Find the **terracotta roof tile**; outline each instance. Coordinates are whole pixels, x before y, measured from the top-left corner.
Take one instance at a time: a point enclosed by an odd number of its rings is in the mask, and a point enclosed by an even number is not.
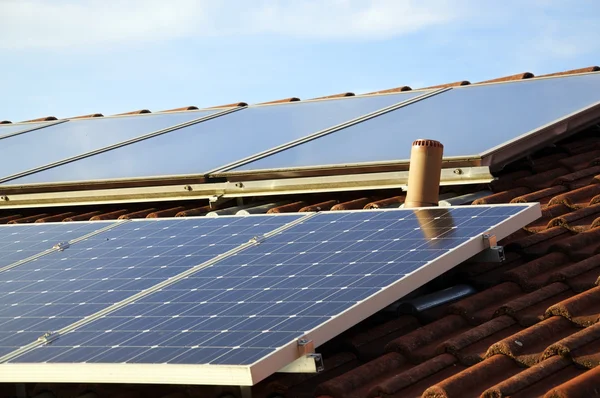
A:
[[[447,354],[441,354],[421,364],[387,378],[386,380],[379,382],[375,388],[371,389],[369,396],[378,396],[382,397],[389,396],[396,394],[416,383],[433,375],[455,364],[457,361],[454,356]]]
[[[559,76],[566,75],[582,73],[587,73],[591,72],[600,71],[600,67],[598,66],[590,66],[590,67],[575,69],[562,72],[559,72],[541,75],[537,76],[540,77]]]
[[[580,355],[576,354],[587,354],[595,358],[591,366],[584,365],[582,366],[591,368],[598,365],[598,359],[600,356],[600,350],[598,350],[600,341],[600,323],[597,323],[581,330],[566,337],[549,346],[545,351],[543,355],[544,359],[555,355],[559,355],[568,358],[574,358]]]
[[[477,397],[487,389],[510,377],[520,372],[521,368],[511,359],[503,355],[496,355],[464,370],[459,373],[440,382],[427,389],[423,394],[423,398],[448,398],[471,397]]]
[[[321,211],[325,211],[329,210],[334,206],[339,203],[338,200],[333,199],[335,200],[330,200],[322,202],[312,205],[306,206],[300,209],[299,212],[308,212]]]
[[[553,273],[558,268],[566,267],[570,263],[568,258],[564,253],[555,252],[542,256],[510,270],[505,273],[507,279],[516,282],[526,291],[530,291],[538,289],[548,284]]]
[[[23,121],[19,123],[22,123],[37,122],[52,121],[59,120],[54,116],[45,116],[47,117],[42,117],[34,119]]]
[[[598,396],[598,380],[600,380],[600,367],[597,367],[592,370],[590,370],[576,377],[572,378],[564,383],[554,388],[554,389],[544,396],[544,398],[560,398],[583,397],[591,397]]]
[[[566,359],[558,357],[553,357],[524,370],[486,390],[482,395],[482,398],[513,397],[518,393],[531,388],[537,383],[542,381],[547,382],[556,377],[557,373],[571,365],[570,361]],[[540,394],[522,395],[528,397],[540,396]],[[547,392],[549,388],[540,393]]]
[[[232,103],[223,105],[213,106],[205,109],[212,109],[225,108],[244,107],[249,105],[245,102],[234,102],[236,103]]]
[[[94,113],[90,114],[84,115],[72,117],[66,118],[70,120],[83,119],[94,118],[103,117],[104,115],[100,113]]]
[[[406,335],[393,340],[387,345],[386,350],[398,352],[402,354],[412,362],[418,364],[434,357],[443,352],[443,348],[441,344],[451,337],[458,335],[468,330],[469,326],[465,319],[457,315],[449,315],[420,328]]]
[[[510,282],[506,282],[485,290],[481,292],[466,298],[450,306],[449,311],[451,313],[460,315],[473,325],[477,325],[491,320],[499,305],[503,303],[511,300],[522,293],[521,289],[517,284]]]
[[[595,287],[558,303],[548,308],[546,316],[550,317],[555,316],[560,316],[570,320],[575,323],[581,326],[589,326],[597,323],[600,319],[600,287]]]
[[[568,320],[559,316],[554,316],[507,337],[490,346],[486,354],[487,358],[500,354],[508,356],[524,366],[532,366],[540,361],[545,350],[549,346],[554,342],[575,332],[578,329]]]
[[[314,98],[315,99],[328,99],[341,98],[355,96],[355,94],[351,92],[346,92],[342,93],[330,95]]]
[[[492,204],[507,203],[517,197],[525,195],[530,193],[531,189],[524,187],[518,187],[491,195],[480,199],[475,200],[472,204],[475,205]]]
[[[455,82],[451,83],[442,84],[420,88],[424,90],[427,89],[437,89],[449,87],[455,87],[468,85],[472,84],[469,81],[465,80]]]
[[[532,73],[528,72],[523,72],[525,73],[521,73],[493,79],[480,82],[477,84],[486,83],[491,83],[507,81],[520,80],[532,78],[535,76]]]
[[[134,115],[144,114],[151,113],[151,111],[147,109],[141,109],[139,110],[122,113],[116,114],[115,116]]]
[[[521,296],[505,304],[500,306],[495,315],[507,315],[516,320],[522,327],[528,327],[544,320],[547,308],[557,302],[571,297],[574,293],[570,290],[568,285],[562,283],[556,282],[527,294]]]
[[[277,100],[265,102],[263,102],[256,105],[261,105],[276,104],[283,103],[296,102],[300,101],[300,98],[295,97],[292,97],[288,98]]]
[[[410,91],[412,90],[411,87],[407,86],[402,86],[394,88],[382,90],[368,93],[364,95],[382,94],[395,93],[399,92]]]
[[[517,332],[523,329],[515,320],[508,316],[500,316],[448,339],[441,345],[445,351],[457,357],[462,365],[471,366],[485,359],[485,355],[488,349],[493,343]]]
[[[185,107],[181,107],[167,110],[160,111],[160,113],[177,112],[183,111],[198,110],[199,108],[195,106],[183,106]]]

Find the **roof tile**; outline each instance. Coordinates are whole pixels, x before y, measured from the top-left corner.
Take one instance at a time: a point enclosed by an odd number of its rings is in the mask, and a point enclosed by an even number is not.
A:
[[[554,357],[539,363],[499,383],[485,391],[482,395],[483,398],[513,397],[518,393],[532,386],[541,381],[546,382],[546,379],[554,378],[558,372],[570,366],[571,362],[566,359],[558,357]],[[524,395],[528,397],[539,396],[533,395]]]
[[[515,186],[530,187],[528,188],[539,190],[551,187],[556,179],[565,175],[569,173],[568,169],[564,167],[557,167],[552,169],[539,173],[525,177],[519,179],[514,182]]]
[[[543,397],[545,398],[557,398],[594,397],[599,395],[598,382],[600,379],[600,367],[597,367],[582,374],[577,377],[573,378],[558,386]]]
[[[595,183],[568,192],[557,196],[550,200],[549,205],[564,204],[572,209],[576,209],[587,206],[591,199],[600,194],[600,184]]]
[[[443,348],[439,345],[448,339],[461,333],[469,329],[468,323],[461,317],[457,315],[449,315],[436,321],[417,329],[406,335],[393,340],[386,346],[386,351],[393,351],[401,353],[412,362],[418,364],[434,357],[439,354],[443,353]]]
[[[528,72],[523,72],[525,73],[521,73],[493,79],[484,81],[478,83],[476,84],[488,83],[492,83],[506,81],[520,80],[532,78],[535,76],[532,73]]]
[[[594,367],[598,365],[598,358],[600,358],[600,344],[600,323],[596,323],[564,338],[549,346],[543,353],[543,359],[548,358],[554,355],[559,355],[568,358],[574,358],[580,356],[585,357],[587,353],[587,357],[594,357],[593,362],[582,366],[590,368]]]
[[[529,327],[545,319],[545,315],[547,308],[557,302],[565,299],[571,297],[574,293],[570,290],[568,285],[561,283],[554,283],[517,298],[501,306],[497,311],[496,315],[506,314],[512,317],[523,327]]]
[[[308,212],[325,211],[329,210],[334,206],[339,203],[338,200],[330,200],[326,201],[311,205],[304,207],[299,210],[299,212]]]
[[[560,316],[570,320],[581,326],[589,326],[597,323],[600,319],[600,287],[596,287],[589,290],[562,301],[548,308],[546,315],[547,317]]]
[[[486,356],[490,357],[501,354],[511,357],[524,366],[531,366],[539,362],[546,348],[558,339],[568,336],[575,330],[575,326],[568,320],[562,317],[554,316],[501,340],[489,347]]]
[[[442,345],[445,351],[457,357],[461,364],[468,366],[473,365],[485,359],[485,355],[490,345],[497,341],[515,333],[522,329],[515,320],[508,316],[500,316],[473,328],[468,330],[445,341]]]
[[[532,291],[540,288],[548,284],[552,275],[557,269],[569,265],[569,259],[565,254],[558,252],[554,252],[535,259],[520,266],[516,267],[505,273],[506,278],[517,283],[526,291]]]
[[[499,305],[512,299],[522,294],[520,287],[516,283],[510,282],[506,282],[480,292],[464,299],[450,306],[449,312],[463,316],[468,322],[474,325],[478,325],[491,320]]]
[[[510,203],[525,203],[538,202],[542,205],[547,205],[550,200],[555,196],[566,192],[568,189],[567,187],[561,185],[557,185],[544,189],[538,190],[512,199]]]
[[[587,73],[591,72],[600,71],[600,67],[596,66],[589,66],[591,67],[581,68],[575,69],[562,72],[551,73],[549,74],[540,75],[537,77],[543,77],[558,76],[574,74],[583,73]]]
[[[486,197],[475,200],[472,204],[475,205],[492,204],[507,203],[517,197],[525,195],[530,193],[531,189],[524,187],[518,187],[491,195]]]
[[[368,395],[374,397],[384,397],[393,395],[400,392],[404,389],[455,364],[457,360],[454,356],[447,354],[442,354],[411,368],[403,372],[394,375],[378,383],[378,385],[371,390]]]
[[[505,379],[513,376],[521,371],[521,368],[511,359],[503,355],[496,355],[464,370],[459,373],[440,382],[427,389],[423,394],[423,398],[453,398],[476,397],[490,387],[495,385]]]

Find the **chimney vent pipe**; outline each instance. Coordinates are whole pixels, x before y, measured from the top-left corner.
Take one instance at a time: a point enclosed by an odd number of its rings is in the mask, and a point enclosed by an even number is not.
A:
[[[443,152],[443,145],[438,141],[427,139],[418,139],[412,144],[408,181],[408,190],[404,206],[406,208],[438,206],[439,198],[439,189]]]

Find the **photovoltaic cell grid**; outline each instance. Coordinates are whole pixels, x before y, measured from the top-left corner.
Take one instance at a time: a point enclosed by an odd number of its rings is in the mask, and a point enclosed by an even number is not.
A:
[[[37,348],[17,358],[11,362],[165,363],[180,364],[249,365],[302,336],[312,329],[327,322],[349,308],[422,267],[526,208],[522,206],[496,207],[477,207],[321,213],[192,275],[60,337],[51,344]]]
[[[105,227],[113,223],[96,222],[92,223],[54,223],[24,224],[4,225],[0,227],[0,269],[16,262],[23,260],[52,248],[57,243],[69,241],[83,236]]]
[[[54,252],[0,273],[0,355],[6,354],[36,339],[46,332],[58,330],[214,257],[247,242],[252,237],[272,231],[299,217],[298,215],[264,216],[153,220],[124,222],[110,229],[74,244],[64,251]],[[0,226],[0,231],[13,229]]]

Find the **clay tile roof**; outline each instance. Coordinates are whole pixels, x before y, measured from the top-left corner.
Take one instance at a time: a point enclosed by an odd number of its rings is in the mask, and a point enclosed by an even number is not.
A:
[[[589,67],[570,70],[562,72],[558,72],[547,74],[542,75],[538,75],[537,77],[541,77],[558,76],[574,74],[585,73],[600,71],[600,67],[598,66],[593,66]]]
[[[507,81],[521,80],[526,79],[533,78],[534,76],[535,75],[529,72],[524,72],[526,73],[521,73],[513,75],[497,78],[480,82],[478,82],[478,84],[485,83],[491,83]]]
[[[284,103],[295,102],[300,101],[300,98],[294,97],[289,97],[291,98],[287,98],[273,101],[258,103],[257,105],[276,104],[280,103]]]
[[[182,107],[166,110],[160,111],[161,113],[172,112],[187,111],[194,110],[198,110],[199,108],[195,106],[184,106],[186,107]]]
[[[228,104],[223,105],[215,106],[207,108],[207,109],[224,108],[243,107],[249,105],[245,102],[238,102],[234,103]]]
[[[411,87],[407,86],[401,86],[395,88],[382,90],[368,93],[365,95],[378,94],[396,93],[398,92],[411,91],[412,89]]]
[[[449,87],[455,87],[468,85],[472,84],[468,81],[464,80],[460,81],[454,82],[452,83],[442,84],[426,87],[421,89],[437,89]]]
[[[48,117],[43,117],[29,120],[23,121],[20,123],[37,122],[52,121],[59,120],[54,116],[46,116]]]
[[[600,367],[600,139],[597,129],[589,128],[495,174],[497,179],[486,187],[466,185],[458,188],[465,193],[478,193],[474,205],[539,201],[542,208],[542,217],[502,241],[507,259],[500,263],[463,263],[414,294],[420,295],[459,284],[469,286],[475,293],[440,304],[424,311],[403,312],[405,307],[383,311],[365,320],[321,347],[327,370],[318,374],[275,374],[252,388],[253,397],[270,398],[277,396],[334,398],[417,397],[587,397],[597,393]],[[191,200],[183,202],[129,203],[125,206],[103,205],[81,208],[77,207],[7,210],[0,211],[0,224],[169,217],[201,217],[214,210],[237,206],[235,201],[209,205],[206,200]],[[404,194],[394,190],[310,194],[294,194],[277,200],[280,205],[263,210],[270,213],[280,213],[396,207],[404,202]],[[198,386],[193,395],[217,398],[224,391]],[[58,384],[47,387],[56,396],[73,395]],[[520,74],[487,82],[531,78],[533,74]],[[118,395],[123,387],[116,385],[103,392],[107,396]],[[598,71],[597,66],[553,75]],[[152,396],[173,396],[181,390],[164,388],[166,392]],[[377,93],[405,91],[410,88],[398,88]],[[0,396],[10,396],[15,390],[4,393],[0,384]],[[287,99],[269,103],[291,102]]]
[[[114,116],[131,115],[135,115],[151,113],[151,111],[147,109],[141,109],[139,110],[117,114]]]
[[[72,120],[75,119],[83,119],[92,118],[103,117],[104,115],[100,113],[93,113],[91,114],[67,118]]]
[[[346,97],[355,96],[355,94],[351,92],[344,92],[346,93],[342,93],[331,95],[314,98],[315,99],[326,99],[341,98]]]
[[[8,120],[0,120],[0,124],[12,124],[12,122]]]

